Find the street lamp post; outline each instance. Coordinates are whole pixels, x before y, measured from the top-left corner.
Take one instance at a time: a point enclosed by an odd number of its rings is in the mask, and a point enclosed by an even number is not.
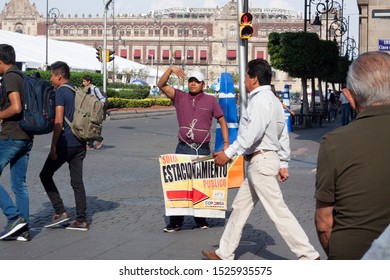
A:
[[[46,56],[45,65],[46,71],[48,68],[48,50],[49,46],[48,42],[49,36],[49,28],[50,20],[53,20],[53,26],[56,26],[57,21],[56,21],[60,14],[60,11],[56,8],[51,8],[49,11],[48,6],[48,0],[47,0],[46,11]]]
[[[155,65],[157,65],[156,75],[156,79],[155,83],[157,87],[158,80],[159,66],[160,62],[161,50],[161,30],[162,32],[161,23],[161,15],[158,16],[159,30],[158,44],[157,53],[157,57],[156,55],[157,60],[155,61]],[[157,18],[155,21],[155,24],[157,24]],[[154,55],[153,58],[154,60]]]
[[[103,91],[106,92],[107,92],[107,62],[106,58],[107,46],[107,13],[109,9],[109,6],[112,1],[113,0],[106,0],[105,2],[104,17],[104,21],[103,40]]]
[[[348,28],[347,26],[348,31],[347,33],[347,37],[342,43],[342,52],[344,52],[344,55],[349,58],[350,57],[352,61],[358,54],[358,49],[356,46],[356,41],[352,38],[349,37],[349,15],[347,20]]]

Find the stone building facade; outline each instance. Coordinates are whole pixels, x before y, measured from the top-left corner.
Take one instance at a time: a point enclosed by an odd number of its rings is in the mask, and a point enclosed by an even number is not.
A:
[[[363,53],[369,51],[383,51],[390,52],[390,1],[386,0],[357,0],[359,11],[360,16],[359,25],[359,53]]]
[[[211,8],[170,8],[152,11],[147,14],[142,15],[118,12],[115,16],[109,15],[107,23],[107,48],[115,50],[116,55],[144,64],[159,68],[159,74],[172,64],[181,66],[188,70],[199,70],[204,73],[208,84],[214,83],[222,72],[229,72],[237,76],[238,68],[237,0],[229,0],[223,7]],[[0,28],[6,30],[37,36],[46,36],[47,29],[49,38],[59,40],[80,43],[96,48],[103,45],[103,38],[104,20],[103,15],[93,15],[84,13],[75,16],[60,14],[56,20],[56,26],[53,25],[53,14],[46,18],[45,13],[39,13],[34,5],[28,0],[10,0],[5,6],[0,17]],[[253,37],[248,40],[248,60],[259,58],[269,59],[267,48],[268,34],[272,32],[292,32],[303,31],[303,15],[299,12],[281,9],[259,8],[253,8],[249,11],[253,16]],[[291,91],[300,91],[300,82],[281,71],[274,71],[274,81],[276,88],[281,90],[285,84],[291,84]],[[309,27],[308,32],[315,32],[314,28]]]

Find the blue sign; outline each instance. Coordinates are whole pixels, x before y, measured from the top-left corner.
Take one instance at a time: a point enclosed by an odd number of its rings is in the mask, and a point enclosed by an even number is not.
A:
[[[236,98],[234,90],[234,85],[232,77],[230,73],[223,72],[219,80],[220,84],[219,103],[224,113],[225,118],[228,126],[228,136],[230,145],[236,140],[238,132],[238,119],[236,103]],[[216,127],[215,147],[215,151],[221,151],[224,143],[221,130],[219,122]]]
[[[378,50],[381,51],[390,51],[390,39],[379,39],[378,44]]]

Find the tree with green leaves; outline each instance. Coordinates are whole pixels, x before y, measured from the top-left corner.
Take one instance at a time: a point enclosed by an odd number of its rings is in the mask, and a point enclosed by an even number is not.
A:
[[[294,32],[287,32],[285,33],[271,33],[269,36],[268,47],[268,51],[271,57],[271,63],[273,68],[281,70],[288,73],[292,77],[301,78],[303,96],[303,115],[309,115],[309,108],[307,94],[307,79],[312,77],[318,63],[319,51],[319,38],[316,33]],[[305,122],[306,126],[310,126],[310,120],[308,118]]]
[[[347,56],[339,56],[337,59],[336,64],[336,68],[334,72],[330,75],[328,77],[328,82],[334,83],[345,84],[346,82],[347,75],[349,68],[350,64],[352,63]]]
[[[325,40],[319,40],[319,50],[318,63],[315,70],[313,80],[314,85],[314,78],[318,78],[318,84],[320,99],[321,108],[324,108],[324,102],[322,86],[322,81],[329,81],[329,77],[334,74],[337,69],[337,63],[339,56],[339,49],[337,43],[333,41]],[[315,100],[313,95],[312,98],[312,110],[314,112]],[[312,89],[312,93],[314,96],[315,89],[313,85]]]

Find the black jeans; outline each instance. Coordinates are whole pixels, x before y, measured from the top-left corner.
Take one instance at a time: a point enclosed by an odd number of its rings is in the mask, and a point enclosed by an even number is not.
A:
[[[188,154],[197,155],[196,150],[190,147],[186,144],[183,142],[179,142],[176,148],[175,154]],[[170,224],[181,226],[182,226],[184,220],[184,216],[170,216]],[[209,143],[204,143],[198,150],[198,155],[210,155],[210,147]],[[200,217],[194,217],[196,224],[201,226],[205,224],[206,222],[206,218]]]
[[[66,161],[69,165],[70,175],[70,182],[74,192],[76,206],[77,222],[86,222],[86,194],[83,182],[82,174],[83,168],[83,161],[86,155],[86,150],[84,146],[79,147],[57,147],[57,160],[52,160],[49,155],[40,174],[41,181],[52,204],[56,214],[61,214],[66,211],[61,197],[53,179],[54,174]]]

